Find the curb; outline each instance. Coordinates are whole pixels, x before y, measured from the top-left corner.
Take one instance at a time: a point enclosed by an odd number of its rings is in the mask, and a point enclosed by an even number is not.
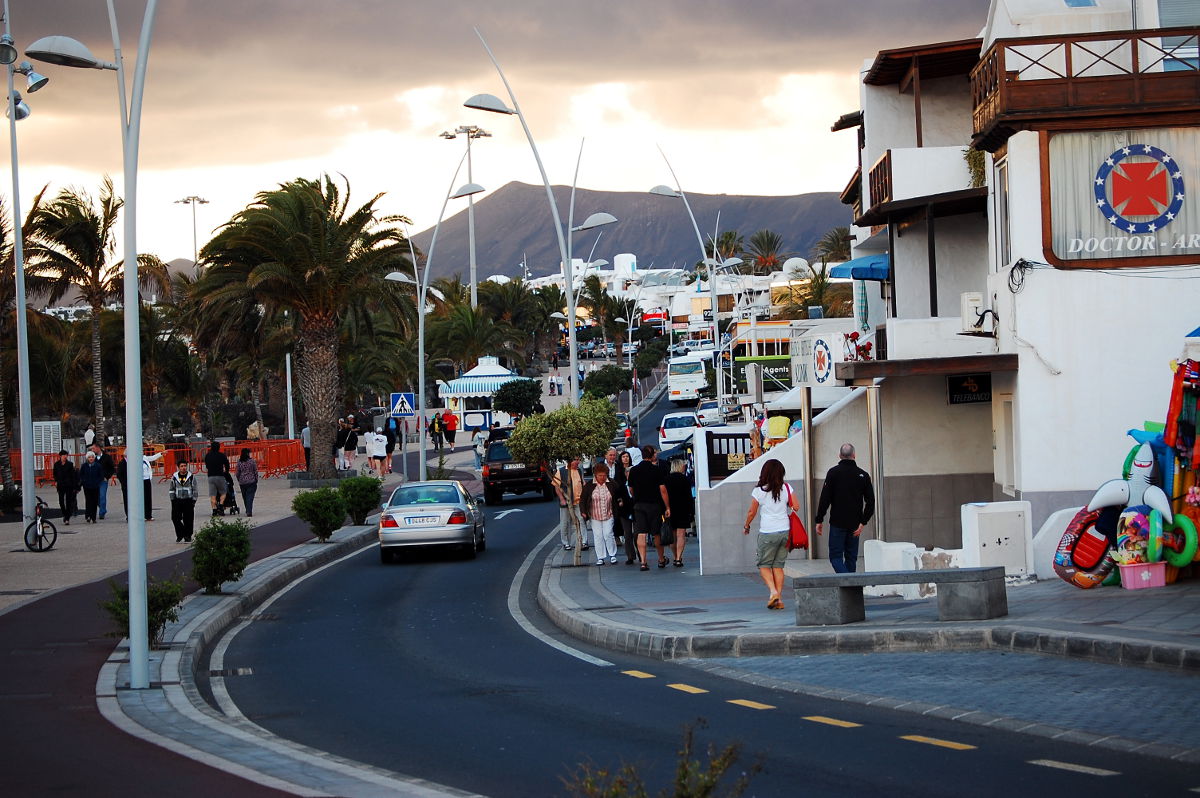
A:
[[[374,525],[338,529],[327,544],[304,543],[249,565],[241,581],[226,584],[223,594],[212,596],[197,592],[185,598],[180,610],[180,620],[167,626],[163,649],[150,651],[151,682],[149,689],[129,689],[129,640],[122,640],[101,669],[96,684],[96,700],[102,715],[121,730],[209,766],[274,789],[307,796],[412,796],[416,798],[462,797],[473,794],[349,760],[281,738],[245,719],[227,716],[206,702],[196,682],[197,670],[207,649],[231,627],[251,616],[253,609],[296,580],[370,545],[377,538]]]
[[[1170,645],[1097,636],[1082,638],[1060,632],[1012,625],[991,626],[956,624],[932,628],[915,626],[887,628],[830,629],[826,627],[798,628],[794,631],[733,634],[666,634],[646,626],[616,625],[596,610],[635,609],[613,594],[613,602],[597,609],[581,606],[562,589],[563,568],[552,564],[558,549],[551,547],[543,561],[537,596],[538,604],[556,626],[582,641],[611,650],[662,660],[678,660],[715,674],[763,686],[801,694],[928,715],[1124,752],[1132,752],[1175,761],[1200,763],[1200,749],[1100,735],[971,710],[891,698],[759,676],[703,661],[707,658],[784,655],[848,654],[994,650],[1018,653],[1051,654],[1113,664],[1200,672],[1200,646]]]

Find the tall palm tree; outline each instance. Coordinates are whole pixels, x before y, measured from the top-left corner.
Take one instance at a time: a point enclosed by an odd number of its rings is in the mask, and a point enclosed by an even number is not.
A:
[[[794,253],[784,251],[784,245],[782,236],[764,228],[752,234],[745,249],[745,253],[748,257],[752,273],[764,275],[781,270],[783,263]]]
[[[507,356],[519,361],[524,360],[518,347],[524,340],[524,333],[493,317],[485,307],[472,308],[466,303],[452,305],[444,316],[433,319],[428,329],[429,343],[446,360],[453,362],[463,371],[475,366],[482,355]]]
[[[827,231],[816,243],[813,248],[814,257],[822,258],[827,262],[843,262],[850,259],[851,254],[849,226],[839,226]]]
[[[81,295],[78,301],[91,309],[91,343],[93,404],[97,436],[102,439],[107,434],[103,402],[100,313],[107,302],[121,297],[125,264],[115,259],[117,226],[123,200],[115,195],[111,179],[105,176],[97,199],[81,189],[64,189],[50,203],[38,203],[27,218],[26,254],[32,270],[38,275],[49,279],[48,302],[52,304],[61,300],[73,287]],[[143,287],[156,289],[161,295],[170,291],[166,265],[155,255],[139,254],[138,259],[139,276],[143,278]]]
[[[721,261],[740,256],[745,251],[745,244],[744,237],[736,231],[723,231],[717,237],[715,243],[710,236],[705,243],[705,249],[708,257],[714,257]]]
[[[339,364],[340,320],[366,318],[373,307],[402,316],[411,301],[397,284],[384,281],[385,274],[397,270],[411,273],[403,233],[397,225],[408,220],[400,216],[380,216],[375,207],[382,194],[355,208],[350,207],[348,181],[344,193],[328,174],[316,180],[299,178],[258,194],[253,204],[236,214],[201,251],[201,261],[207,268],[195,287],[202,310],[216,315],[235,311],[249,301],[261,306],[265,316],[277,321],[286,309],[294,326],[297,381],[312,432],[312,450],[323,453],[332,451],[336,420],[343,400]],[[319,456],[312,461],[312,474],[317,479],[333,477],[333,461]]]

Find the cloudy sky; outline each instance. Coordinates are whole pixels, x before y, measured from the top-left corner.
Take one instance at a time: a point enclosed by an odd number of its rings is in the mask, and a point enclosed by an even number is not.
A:
[[[169,259],[192,256],[192,210],[173,201],[193,194],[211,201],[196,208],[200,241],[262,190],[299,176],[344,174],[358,203],[384,191],[383,210],[410,215],[417,231],[433,225],[465,146],[463,139],[445,141],[437,133],[464,124],[479,124],[494,135],[473,144],[475,182],[493,190],[512,180],[541,183],[518,119],[462,108],[465,98],[483,92],[508,97],[473,28],[486,37],[526,114],[552,183],[570,184],[581,139],[587,138],[578,183],[592,189],[638,191],[672,180],[656,147],[661,146],[688,192],[779,195],[842,189],[855,164],[854,133],[828,131],[839,114],[858,109],[857,72],[878,50],[976,36],[983,25],[989,0],[486,0],[340,0],[321,4],[311,0],[160,0],[150,59],[142,130],[138,212],[140,249]],[[18,126],[23,204],[43,185],[95,189],[106,172],[120,185],[121,160],[115,73],[34,64],[52,80],[41,92],[26,97],[34,113]],[[76,37],[103,60],[112,60],[113,50],[104,0],[10,0],[13,34],[19,48],[52,33]],[[128,79],[131,83],[145,0],[116,0]]]

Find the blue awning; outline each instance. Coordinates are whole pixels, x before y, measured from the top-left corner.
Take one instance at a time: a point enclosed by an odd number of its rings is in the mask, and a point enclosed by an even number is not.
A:
[[[860,257],[831,267],[829,276],[837,278],[850,278],[860,280],[888,281],[890,271],[890,256],[885,253]]]

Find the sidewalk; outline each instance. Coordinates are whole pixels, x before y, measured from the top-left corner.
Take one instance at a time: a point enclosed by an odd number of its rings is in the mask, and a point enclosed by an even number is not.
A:
[[[636,565],[572,566],[569,553],[550,546],[539,585],[538,603],[566,632],[597,646],[659,658],[685,660],[705,669],[791,691],[942,716],[1054,738],[1200,763],[1200,581],[1193,580],[1159,589],[1134,591],[1111,588],[1083,591],[1058,580],[1008,586],[1009,616],[991,621],[939,623],[935,598],[909,602],[896,598],[867,598],[867,621],[839,627],[798,627],[789,590],[785,590],[785,612],[765,610],[767,591],[757,574],[699,576],[696,540],[690,539],[684,568],[639,570]],[[787,564],[788,577],[828,572],[828,563],[794,558]]]

